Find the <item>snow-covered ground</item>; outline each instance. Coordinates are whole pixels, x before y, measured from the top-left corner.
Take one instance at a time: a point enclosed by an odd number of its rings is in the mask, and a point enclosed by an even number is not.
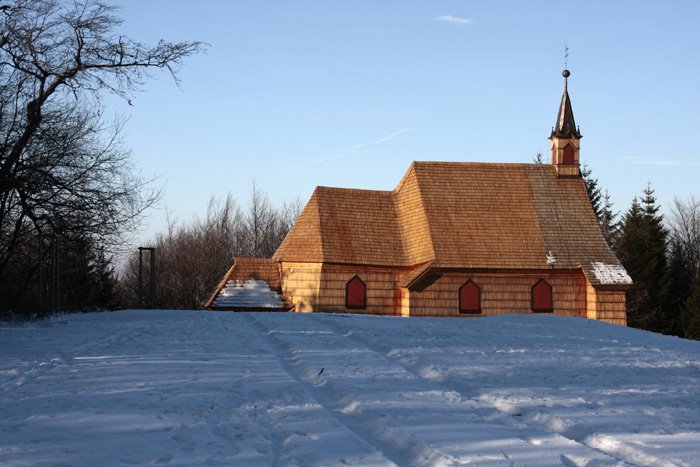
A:
[[[0,465],[91,465],[148,464],[191,465],[533,465],[700,465],[700,344],[583,319],[548,316],[509,316],[475,319],[411,319],[318,314],[128,311],[64,316],[46,323],[23,326],[0,324]]]

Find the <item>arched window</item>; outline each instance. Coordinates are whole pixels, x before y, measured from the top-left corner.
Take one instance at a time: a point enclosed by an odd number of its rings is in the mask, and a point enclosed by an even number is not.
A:
[[[459,312],[465,314],[477,314],[481,313],[480,289],[472,280],[468,280],[459,290]]]
[[[553,306],[552,287],[544,279],[540,279],[532,288],[532,311],[538,313],[549,313],[553,312]]]
[[[346,284],[346,308],[355,309],[366,309],[366,287],[364,282],[356,275]]]
[[[575,152],[574,148],[571,144],[567,144],[564,148],[563,153],[563,164],[574,164],[575,162]]]

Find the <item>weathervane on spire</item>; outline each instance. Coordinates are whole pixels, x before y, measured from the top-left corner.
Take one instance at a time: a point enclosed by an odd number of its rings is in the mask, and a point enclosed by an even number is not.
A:
[[[568,69],[568,62],[569,50],[568,45],[565,41],[565,49],[564,47],[565,53],[565,66],[562,75],[565,79],[565,91],[567,90],[568,86],[568,78],[570,75],[570,73]]]

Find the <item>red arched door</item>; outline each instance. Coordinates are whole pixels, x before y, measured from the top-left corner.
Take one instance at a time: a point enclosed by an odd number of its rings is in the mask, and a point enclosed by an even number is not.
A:
[[[481,313],[480,300],[480,289],[472,280],[468,280],[459,290],[459,309],[460,313],[472,313],[476,314]]]
[[[540,279],[532,288],[532,312],[553,312],[553,306],[552,287],[544,279]]]
[[[365,284],[358,276],[354,276],[346,285],[346,308],[357,309],[366,309],[366,288]]]

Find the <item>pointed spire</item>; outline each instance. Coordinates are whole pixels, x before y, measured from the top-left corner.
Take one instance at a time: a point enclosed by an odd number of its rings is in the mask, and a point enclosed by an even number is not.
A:
[[[565,69],[562,74],[565,81],[565,86],[559,110],[555,127],[553,129],[550,139],[555,137],[560,138],[581,138],[581,134],[576,126],[570,100],[568,93],[568,78],[570,74],[569,70]]]

